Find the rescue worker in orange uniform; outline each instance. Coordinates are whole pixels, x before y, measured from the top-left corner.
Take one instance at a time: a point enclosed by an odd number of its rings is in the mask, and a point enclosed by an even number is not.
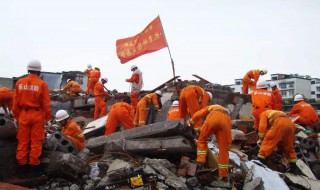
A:
[[[172,103],[172,107],[168,110],[167,115],[167,119],[169,120],[173,120],[180,119],[180,114],[179,105],[179,101],[175,100],[177,101],[175,101]]]
[[[259,81],[257,84],[256,90],[253,91],[251,95],[253,110],[252,109],[252,114],[254,117],[254,127],[257,131],[259,128],[259,123],[260,115],[263,111],[271,109],[274,109],[274,105],[275,99],[272,92],[268,91],[266,81]]]
[[[294,151],[295,129],[295,125],[287,115],[286,113],[281,111],[275,110],[267,110],[262,112],[260,116],[259,133],[259,137],[262,142],[258,154],[258,158],[262,163],[266,164],[266,159],[273,151],[276,147],[280,141],[282,145],[281,148],[286,152],[286,157],[289,161],[291,168],[291,172],[296,172],[297,168],[296,163],[297,159],[295,149]]]
[[[30,175],[33,176],[40,175],[40,162],[39,158],[42,152],[42,145],[44,138],[44,126],[46,122],[50,125],[51,116],[50,101],[49,90],[46,82],[39,78],[41,69],[41,62],[34,60],[29,63],[27,67],[29,75],[16,81],[14,97],[13,114],[18,127],[17,134],[18,144],[16,154],[16,158],[19,165],[19,170],[18,172],[20,177],[24,177],[28,169],[27,163],[30,165]]]
[[[99,79],[101,76],[100,69],[97,67],[94,68],[94,69],[89,72],[89,79],[88,79],[89,81],[88,94],[90,94],[94,93],[94,89],[96,84],[99,80]]]
[[[11,114],[11,113],[13,106],[13,93],[14,95],[13,91],[6,87],[0,87],[0,108],[1,106],[4,110],[6,114],[7,115]]]
[[[152,103],[155,107],[158,112],[160,110],[162,106],[161,102],[162,92],[159,90],[158,89],[155,93],[151,93],[146,95],[138,102],[134,119],[134,126],[137,127],[144,126],[146,121],[146,116],[148,103]]]
[[[198,86],[194,85],[189,85],[187,86],[181,90],[180,95],[179,102],[180,118],[186,118],[189,114],[189,117],[192,117],[194,113],[203,108],[209,104],[210,100],[212,100],[212,96],[211,92],[206,91],[202,88]],[[194,126],[194,128],[198,128],[202,126],[202,122],[200,119]]]
[[[228,172],[229,156],[228,149],[229,151],[229,146],[232,142],[231,127],[231,120],[229,114],[225,108],[219,105],[209,105],[196,112],[190,120],[190,125],[194,125],[198,120],[202,120],[205,116],[206,117],[205,121],[201,127],[199,137],[197,143],[197,163],[205,163],[208,149],[207,140],[210,135],[215,134],[217,140],[219,151],[218,164],[219,176],[219,180],[227,182],[228,180]]]
[[[272,87],[272,92],[274,96],[275,100],[274,109],[276,110],[280,110],[281,112],[283,105],[282,100],[282,96],[280,91],[277,87],[276,83],[274,82],[273,81],[270,85],[271,89]]]
[[[73,143],[73,144],[78,151],[81,151],[84,147],[85,138],[83,132],[79,126],[71,119],[67,111],[65,110],[58,110],[55,116],[55,120],[60,123],[60,124],[62,128],[62,133],[67,136],[67,138],[71,140]]]
[[[95,119],[97,119],[101,117],[106,115],[107,113],[108,108],[106,103],[104,101],[104,97],[112,97],[114,96],[103,90],[105,89],[104,84],[105,84],[109,81],[108,80],[105,76],[104,78],[101,78],[101,82],[96,83],[94,90],[95,101],[94,118]]]
[[[295,123],[305,127],[308,126],[314,126],[318,121],[318,117],[317,112],[311,105],[304,101],[304,98],[302,94],[296,94],[294,98],[294,102],[296,103],[291,110],[288,115],[295,118],[295,117],[299,116],[299,117],[295,122]]]
[[[110,110],[105,127],[105,134],[106,136],[111,134],[115,132],[117,127],[118,123],[122,123],[121,124],[125,129],[129,129],[134,128],[133,122],[134,114],[134,107],[129,104],[125,102],[118,102],[113,105]]]
[[[89,64],[88,63],[87,68],[84,72],[87,76],[87,94],[91,94],[89,92],[89,86],[90,82],[89,84],[90,73],[92,70],[92,66],[93,65]]]
[[[256,85],[258,81],[260,76],[263,75],[267,74],[267,70],[251,70],[246,73],[246,74],[243,78],[243,94],[248,94],[248,88],[252,89],[250,90],[252,91],[256,89]]]
[[[136,65],[132,65],[131,68],[132,74],[131,78],[125,80],[126,82],[130,82],[131,84],[131,90],[130,94],[131,98],[131,104],[135,110],[138,103],[141,90],[143,86],[143,82],[142,73],[138,68]]]
[[[69,80],[68,78],[67,83],[63,89],[63,91],[68,91],[70,96],[79,95],[79,93],[83,92],[83,91],[78,83],[70,79]]]

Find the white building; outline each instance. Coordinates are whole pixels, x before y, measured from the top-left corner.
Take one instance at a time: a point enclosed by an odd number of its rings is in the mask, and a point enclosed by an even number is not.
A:
[[[299,93],[304,95],[305,98],[309,99],[313,99],[320,100],[320,79],[313,78],[312,80],[310,76],[301,76],[297,74],[271,74],[271,80],[266,81],[269,87],[271,82],[275,82],[281,92],[283,100],[284,99],[288,99],[293,98],[294,95]],[[242,93],[242,79],[235,79],[235,84],[231,85],[229,85],[233,91],[237,93],[237,92]],[[251,93],[251,91],[248,92]]]

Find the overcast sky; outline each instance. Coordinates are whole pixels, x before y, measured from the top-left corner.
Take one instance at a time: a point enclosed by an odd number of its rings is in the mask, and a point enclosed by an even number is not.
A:
[[[144,74],[144,90],[150,90],[173,77],[171,62],[167,48],[137,58],[122,65],[116,55],[116,40],[133,36],[140,32],[155,18],[160,15],[166,36],[175,65],[176,75],[185,80],[194,80],[191,74],[196,74],[212,82],[225,85],[234,83],[234,79],[242,78],[247,71],[253,69],[268,69],[269,73],[261,79],[270,79],[270,73],[277,73],[309,75],[314,78],[320,78],[320,0],[169,0],[129,0],[123,1],[89,0],[0,0],[0,77],[11,77],[23,75],[27,72],[26,65],[31,59],[38,59],[42,64],[43,70],[51,72],[72,71],[83,71],[89,63],[101,68],[102,76],[109,77],[108,88],[123,91],[129,91],[129,84],[124,81],[131,76],[130,66],[136,64]]]

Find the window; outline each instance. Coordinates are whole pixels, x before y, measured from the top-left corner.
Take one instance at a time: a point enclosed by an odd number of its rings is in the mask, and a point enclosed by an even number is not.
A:
[[[294,94],[294,90],[290,90],[289,92],[289,96],[293,96]]]
[[[311,94],[314,95],[315,93],[315,91],[311,91]]]
[[[315,84],[316,82],[315,81],[311,81],[311,84]]]
[[[281,95],[284,96],[286,96],[286,91],[281,91]]]
[[[241,84],[240,81],[236,81],[236,85],[240,85]]]
[[[286,88],[286,84],[285,83],[281,83],[279,84],[280,88],[285,89]]]
[[[235,90],[235,88],[231,88],[231,92],[234,92]]]
[[[320,87],[316,87],[316,91],[320,91]]]
[[[290,83],[289,84],[289,88],[293,88],[294,86],[294,82]]]
[[[277,80],[279,78],[276,76],[272,76],[271,80]]]
[[[317,98],[320,98],[320,94],[317,94]]]

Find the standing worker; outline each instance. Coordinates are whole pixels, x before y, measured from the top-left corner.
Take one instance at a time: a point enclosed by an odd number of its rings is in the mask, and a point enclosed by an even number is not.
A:
[[[4,110],[6,115],[10,115],[11,113],[11,111],[13,107],[13,93],[14,95],[13,91],[6,87],[0,87],[0,108],[1,106]]]
[[[231,120],[229,115],[226,109],[219,105],[211,105],[207,106],[196,112],[190,120],[190,125],[194,125],[199,120],[201,120],[206,117],[206,118],[201,128],[199,136],[197,143],[197,163],[206,163],[207,152],[208,150],[207,139],[213,134],[215,134],[217,140],[219,151],[218,162],[218,166],[219,176],[218,181],[228,183],[227,187],[230,185],[228,177],[229,151],[229,146],[232,142],[231,127]]]
[[[106,84],[108,82],[108,78],[104,77],[102,79],[101,77],[101,82],[97,82],[94,89],[95,103],[94,115],[94,119],[97,119],[101,117],[106,115],[107,113],[107,109],[108,109],[107,105],[104,101],[104,97],[109,97],[113,96],[111,95],[107,92],[103,90],[105,89],[104,84]]]
[[[158,112],[160,110],[162,105],[161,102],[162,92],[159,90],[158,89],[155,93],[151,93],[146,95],[139,101],[137,105],[136,110],[134,121],[134,127],[146,125],[145,124],[146,117],[147,111],[147,107],[149,103],[152,103],[155,107]]]
[[[90,73],[92,70],[92,66],[93,65],[89,64],[88,63],[87,68],[84,72],[87,76],[87,94],[89,94],[89,85]]]
[[[63,89],[63,91],[68,91],[70,96],[79,95],[80,92],[81,94],[82,90],[79,84],[76,82],[70,79],[69,80],[68,78],[67,83]]]
[[[308,103],[304,101],[304,98],[302,94],[297,94],[296,96],[295,94],[294,100],[295,104],[289,113],[290,118],[291,117],[295,117],[300,116],[295,122],[295,123],[300,125],[304,127],[309,126],[314,126],[318,121],[318,116],[316,110]]]
[[[191,117],[192,117],[194,113],[208,105],[211,100],[212,100],[212,96],[211,92],[206,91],[202,88],[198,86],[194,85],[189,85],[182,89],[182,90],[180,94],[179,103],[180,114],[180,118],[186,118],[189,111],[190,118]],[[201,127],[203,121],[199,120],[193,127],[197,128]]]
[[[172,104],[172,107],[168,110],[167,115],[167,119],[169,120],[173,120],[180,119],[180,114],[179,105],[179,101],[175,100]]]
[[[272,92],[268,91],[266,81],[258,81],[257,85],[256,90],[253,91],[251,95],[253,110],[252,109],[252,114],[254,117],[254,126],[255,130],[258,130],[259,128],[259,123],[260,115],[263,111],[271,109],[274,109],[274,104],[275,100]]]
[[[101,76],[100,69],[98,67],[94,67],[96,68],[90,71],[89,80],[88,94],[90,94],[94,93],[94,89],[96,84],[99,80],[99,79]]]
[[[131,66],[132,75],[130,79],[127,79],[124,81],[132,83],[131,84],[131,94],[130,92],[131,100],[131,104],[135,110],[138,103],[141,90],[143,86],[143,82],[142,73],[135,64]]]
[[[81,151],[84,147],[85,138],[83,132],[79,126],[71,119],[67,111],[65,110],[58,110],[55,116],[55,120],[60,123],[60,124],[62,127],[62,133],[67,136],[67,138],[71,140],[73,143],[73,144],[78,151]]]
[[[274,109],[277,110],[281,111],[283,106],[282,100],[282,96],[280,91],[277,87],[276,83],[274,82],[273,81],[270,85],[271,89],[272,87],[272,92],[274,96],[275,100]]]
[[[121,124],[125,129],[129,129],[134,128],[133,122],[134,114],[134,108],[129,104],[125,102],[118,102],[113,105],[110,110],[105,127],[105,134],[106,136],[111,134],[115,132],[117,127],[118,123],[122,123]]]
[[[243,78],[243,94],[248,94],[248,86],[251,90],[252,91],[256,89],[256,85],[259,79],[260,75],[264,75],[267,74],[267,70],[251,70],[246,73],[246,74]]]
[[[259,137],[262,142],[258,155],[258,158],[262,163],[266,164],[266,158],[272,153],[274,149],[279,143],[281,140],[282,147],[286,153],[286,157],[289,161],[291,169],[291,173],[292,172],[296,173],[298,169],[296,163],[297,159],[295,149],[294,151],[295,129],[295,125],[290,119],[285,112],[280,111],[276,110],[267,110],[262,113],[260,117],[259,132]]]
[[[51,117],[50,102],[49,90],[47,84],[43,80],[39,78],[41,70],[41,63],[35,59],[29,63],[27,67],[29,75],[16,81],[15,89],[13,111],[14,117],[18,124],[18,129],[17,134],[18,144],[16,154],[16,158],[19,165],[19,170],[18,172],[20,177],[24,177],[28,169],[28,162],[30,166],[30,176],[36,176],[42,174],[39,167],[40,163],[39,158],[42,152],[42,145],[44,138],[44,126],[46,122],[50,127],[51,123],[50,121]]]

